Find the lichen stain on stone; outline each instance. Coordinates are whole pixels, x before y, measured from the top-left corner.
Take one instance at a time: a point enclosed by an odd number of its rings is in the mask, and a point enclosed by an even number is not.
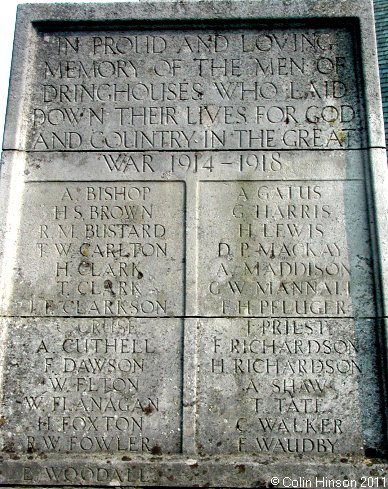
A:
[[[14,453],[15,451],[14,446],[12,442],[5,442],[3,446],[2,451],[8,453]]]
[[[365,465],[368,466],[373,466],[373,465],[381,463],[381,460],[378,459],[366,458],[364,460]]]
[[[104,289],[109,290],[114,294],[113,289],[112,291],[113,285],[112,281],[108,280],[105,280],[104,283]]]
[[[251,487],[258,488],[267,488],[265,489],[276,487],[270,482],[267,483],[266,481],[254,481]]]
[[[338,133],[338,139],[340,142],[342,146],[344,142],[345,144],[346,138],[346,133],[344,131],[340,130]]]
[[[147,416],[152,414],[154,411],[154,409],[151,404],[148,404],[147,406],[143,408],[143,411]]]
[[[162,455],[162,451],[160,446],[158,445],[156,445],[152,447],[151,452],[154,455]]]
[[[236,465],[236,469],[238,470],[238,473],[242,473],[245,472],[246,468],[244,464],[238,464],[240,465]]]
[[[90,244],[88,243],[83,243],[80,248],[80,250],[81,254],[85,257],[88,257],[90,254]]]
[[[5,417],[1,416],[0,417],[0,426],[4,426],[2,425],[6,424],[7,421]]]

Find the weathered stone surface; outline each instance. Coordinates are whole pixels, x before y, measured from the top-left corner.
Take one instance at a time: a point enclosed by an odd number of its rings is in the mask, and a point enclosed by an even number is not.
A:
[[[99,32],[82,38],[70,32],[64,32],[58,42],[58,31],[46,32],[43,28],[38,35],[39,50],[36,60],[29,114],[31,118],[26,144],[27,150],[113,150],[188,149],[193,150],[214,149],[323,148],[328,149],[355,148],[364,146],[362,116],[358,108],[357,71],[351,48],[352,32],[345,28],[332,29],[297,27],[286,29],[276,28],[256,30],[237,26],[233,29],[220,29],[204,38],[194,30],[156,29],[152,34],[136,31]],[[321,103],[331,99],[341,102],[334,105]],[[350,55],[343,56],[344,47]]]
[[[31,182],[26,186],[25,194],[31,206],[22,211],[21,226],[27,234],[38,238],[27,243],[20,235],[17,264],[21,280],[16,282],[13,294],[25,300],[9,306],[8,314],[21,314],[85,316],[179,316],[183,315],[184,259],[184,188],[183,182],[88,182]]]
[[[377,365],[370,362],[368,350],[376,346],[373,334],[374,321],[366,320],[358,321],[338,319],[312,319],[257,318],[248,320],[236,319],[224,319],[202,320],[199,332],[199,360],[202,366],[199,378],[199,394],[198,441],[201,454],[223,454],[240,452],[244,454],[308,453],[313,454],[350,453],[357,447],[361,450],[364,442],[373,443],[380,439],[382,428],[378,421],[381,414],[378,406],[369,406],[369,415],[364,418],[360,408],[361,400],[378,391]],[[364,385],[361,372],[369,371],[368,385]],[[339,403],[339,391],[346,401]],[[360,436],[364,426],[364,441]],[[375,410],[372,420],[370,415]]]
[[[17,486],[169,486],[288,487],[292,479],[301,487],[324,487],[332,479],[362,484],[367,476],[375,487],[388,485],[386,457],[386,307],[388,240],[385,155],[371,3],[362,1],[306,0],[302,2],[266,1],[256,2],[129,3],[80,6],[21,6],[18,18],[0,188],[1,419],[1,483]]]
[[[181,354],[181,343],[176,341],[182,334],[182,325],[179,319],[162,321],[154,319],[43,319],[32,318],[28,320],[3,319],[2,327],[6,332],[6,345],[14,354],[4,370],[3,384],[6,391],[13,391],[13,396],[4,400],[3,417],[12,436],[7,438],[4,450],[21,452],[38,451],[99,453],[148,452],[156,454],[180,453],[181,449]],[[26,410],[31,412],[27,419],[23,414]]]
[[[208,182],[200,184],[199,231],[204,236],[199,242],[199,273],[205,285],[200,292],[201,305],[206,315],[248,316],[323,317],[373,316],[375,311],[367,216],[363,194],[364,190],[362,181],[295,181],[289,182]],[[351,284],[351,277],[359,274],[364,278]],[[212,235],[207,235],[205,230],[213,226]]]

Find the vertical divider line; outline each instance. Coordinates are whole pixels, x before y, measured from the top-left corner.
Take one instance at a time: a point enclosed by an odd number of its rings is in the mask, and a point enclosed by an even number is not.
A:
[[[183,346],[182,350],[183,362],[182,395],[182,454],[189,455],[195,456],[196,452],[196,411],[197,377],[197,321],[194,317],[198,315],[197,267],[198,261],[198,234],[197,230],[198,222],[198,182],[196,173],[187,177],[186,184],[185,203],[186,225],[186,244],[185,249],[186,253],[185,276],[185,306],[183,322]]]

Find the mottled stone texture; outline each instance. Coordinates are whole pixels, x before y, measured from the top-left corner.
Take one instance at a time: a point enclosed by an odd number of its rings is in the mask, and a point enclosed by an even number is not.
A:
[[[19,8],[0,183],[0,287],[1,483],[10,486],[60,486],[291,487],[344,487],[329,481],[346,479],[372,487],[388,485],[386,470],[386,357],[387,223],[385,151],[371,1],[296,1],[266,0],[259,2],[136,3],[72,5],[26,5]]]
[[[384,115],[384,122],[386,129],[388,126],[388,37],[387,33],[388,29],[388,4],[387,0],[374,0],[375,21],[379,63],[380,77],[382,100]],[[388,138],[386,135],[386,142]]]

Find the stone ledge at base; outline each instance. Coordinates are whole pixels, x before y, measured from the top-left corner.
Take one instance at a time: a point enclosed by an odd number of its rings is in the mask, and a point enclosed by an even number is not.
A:
[[[331,486],[335,487],[361,487],[365,478],[372,478],[376,483],[378,479],[381,488],[388,483],[388,471],[386,463],[382,460],[364,458],[339,460],[335,457],[323,464],[318,458],[305,463],[297,456],[293,457],[293,461],[288,457],[255,457],[258,461],[242,457],[221,458],[217,461],[195,458],[163,457],[163,459],[124,461],[109,459],[105,460],[97,467],[95,458],[81,462],[74,460],[74,465],[59,459],[55,462],[26,460],[25,462],[18,460],[11,461],[5,465],[5,473],[14,474],[24,470],[25,477],[14,482],[15,483],[43,488],[45,484],[52,486],[78,487],[83,486],[110,487],[114,486],[127,487],[163,486],[180,487],[234,487],[238,488],[261,487],[271,487],[271,479],[275,477],[280,480],[296,480],[300,482],[299,488],[307,487],[329,487],[329,481],[355,481],[358,486]],[[6,480],[12,484],[12,477]],[[312,481],[312,485],[308,486],[308,481]]]

